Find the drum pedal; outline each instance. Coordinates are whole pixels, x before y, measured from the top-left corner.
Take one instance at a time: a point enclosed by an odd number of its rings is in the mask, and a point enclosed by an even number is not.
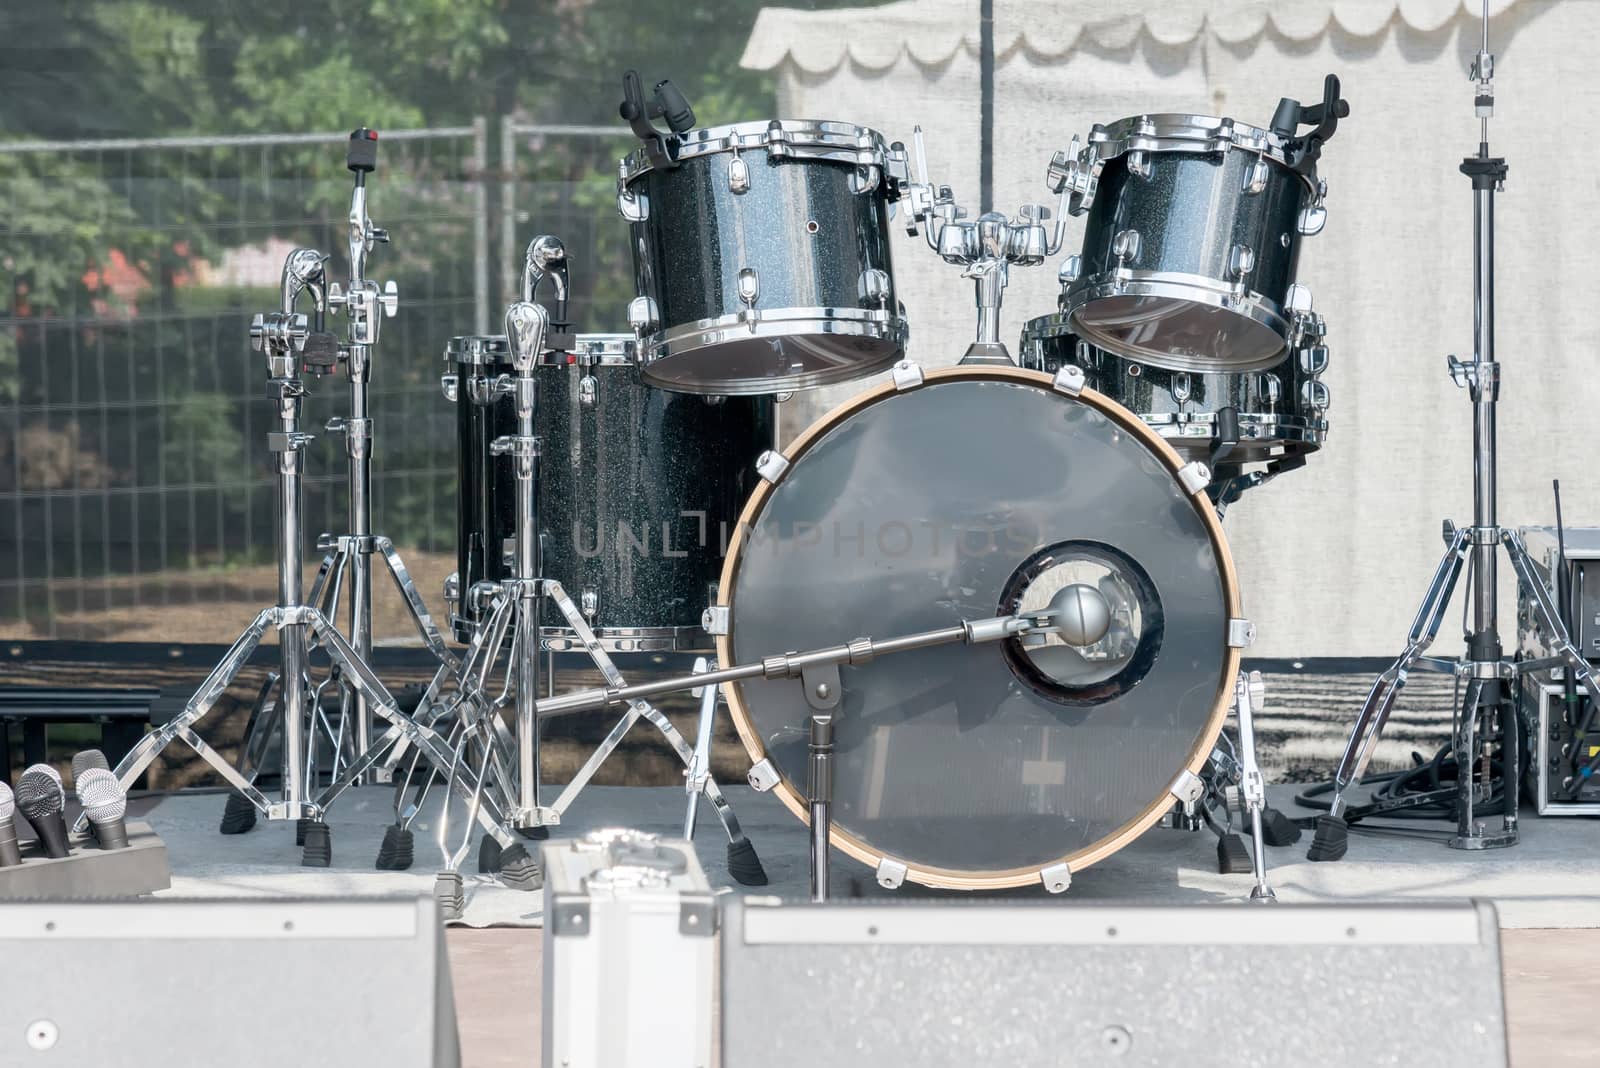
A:
[[[1314,862],[1339,860],[1346,854],[1348,847],[1348,825],[1343,818],[1325,813],[1317,818],[1314,839],[1307,853],[1307,859]]]
[[[1218,873],[1228,875],[1253,873],[1252,860],[1243,839],[1237,834],[1230,832],[1219,837],[1217,848],[1218,866]]]

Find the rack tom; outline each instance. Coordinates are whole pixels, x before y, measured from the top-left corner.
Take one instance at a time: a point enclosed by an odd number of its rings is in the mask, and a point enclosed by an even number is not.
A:
[[[1058,313],[1030,321],[1022,333],[1019,362],[1023,367],[1052,374],[1067,364],[1083,369],[1086,385],[1133,412],[1187,459],[1210,460],[1226,408],[1232,408],[1237,418],[1237,443],[1224,459],[1230,465],[1304,456],[1319,450],[1328,432],[1329,388],[1321,379],[1329,358],[1321,315],[1308,322],[1293,357],[1268,370],[1234,373],[1203,373],[1174,370],[1121,358],[1075,335],[1067,316]]]
[[[771,398],[698,396],[659,390],[642,381],[631,335],[579,334],[571,352],[546,352],[539,365],[536,425],[540,441],[539,514],[542,573],[563,583],[605,649],[616,652],[708,649],[700,615],[710,602],[740,507],[754,485],[753,460],[775,442],[774,402]],[[489,455],[489,443],[515,422],[509,398],[495,394],[491,380],[511,370],[504,336],[452,338],[446,357],[455,367],[461,444],[460,523],[454,621],[457,639],[468,640],[482,613],[469,593],[475,583],[508,578],[515,533],[515,479],[509,462]],[[541,629],[544,647],[555,650],[577,647],[576,637],[553,604],[546,604]]]
[[[642,150],[620,161],[619,210],[630,223],[637,295],[628,308],[645,379],[668,390],[717,395],[768,394],[810,388],[868,375],[891,366],[903,352],[908,327],[896,293],[890,253],[888,212],[905,176],[905,150],[887,146],[876,131],[838,122],[773,120],[696,130],[677,135],[670,161],[655,162]]]
[[[1311,306],[1310,292],[1295,282],[1301,237],[1317,234],[1325,223],[1324,186],[1309,166],[1296,167],[1292,142],[1278,133],[1223,118],[1176,114],[1135,116],[1093,128],[1086,146],[1074,155],[1058,154],[1049,171],[1053,188],[1070,190],[1069,211],[1088,214],[1082,252],[1063,267],[1064,307],[1075,333],[1097,346],[1143,364],[1193,372],[1246,371],[1273,366],[1298,346]]]

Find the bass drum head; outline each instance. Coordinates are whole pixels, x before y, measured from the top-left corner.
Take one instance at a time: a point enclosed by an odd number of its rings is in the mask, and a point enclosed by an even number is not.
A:
[[[872,867],[889,857],[921,884],[959,888],[995,888],[1040,882],[1048,869],[1083,868],[1129,842],[1171,806],[1173,780],[1206,760],[1228,706],[1239,654],[1228,643],[1229,620],[1239,615],[1232,561],[1204,492],[1188,493],[1178,479],[1179,457],[1133,415],[1090,390],[1071,398],[1043,374],[1007,368],[958,368],[930,373],[916,390],[872,390],[824,417],[789,447],[787,471],[752,494],[730,549],[721,585],[730,623],[717,648],[724,665],[869,637],[879,640],[1042,606],[1065,584],[1098,589],[1111,613],[1110,629],[1089,648],[1007,641],[898,652],[840,669],[842,698],[835,721],[834,843]],[[809,711],[797,680],[756,678],[725,687],[735,723],[754,761],[769,758],[782,778],[775,790],[803,820]]]

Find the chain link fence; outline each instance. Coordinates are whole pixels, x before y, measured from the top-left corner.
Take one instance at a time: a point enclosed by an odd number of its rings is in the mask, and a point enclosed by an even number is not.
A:
[[[339,161],[346,133],[0,144],[0,214],[7,222],[0,272],[12,299],[0,314],[0,638],[227,642],[260,607],[275,601],[273,466],[266,444],[265,365],[247,343],[250,316],[276,307],[279,270],[289,248],[306,244],[331,253],[330,280],[346,275],[344,225],[351,185]],[[380,169],[371,186],[370,214],[394,239],[371,254],[369,272],[400,286],[400,314],[385,323],[372,370],[375,525],[401,547],[432,600],[454,549],[455,473],[453,414],[438,392],[444,339],[489,326],[495,301],[490,291],[488,122],[480,119],[467,127],[383,131]],[[347,517],[343,439],[322,433],[307,456],[308,551],[320,529],[339,530]],[[304,420],[311,431],[349,408],[343,374],[312,382]],[[379,608],[379,637],[397,637],[400,614]]]

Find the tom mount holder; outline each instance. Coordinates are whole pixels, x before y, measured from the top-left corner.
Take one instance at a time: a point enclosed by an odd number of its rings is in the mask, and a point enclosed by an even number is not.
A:
[[[946,262],[963,268],[962,277],[974,279],[977,312],[976,336],[960,362],[964,364],[1013,364],[1013,359],[999,336],[1001,306],[1011,266],[1036,266],[1059,251],[1064,238],[1067,197],[1063,192],[1050,228],[1051,210],[1043,204],[1024,204],[1013,219],[1000,212],[986,212],[971,220],[966,209],[957,205],[951,187],[931,182],[920,124],[913,130],[915,172],[902,195],[906,201],[906,232],[913,237],[922,232],[928,244]]]
[[[1483,2],[1481,47],[1473,63],[1474,107],[1480,130],[1478,152],[1463,159],[1460,170],[1471,181],[1474,197],[1474,352],[1471,361],[1446,358],[1453,382],[1467,390],[1473,404],[1474,517],[1470,527],[1442,524],[1446,549],[1413,622],[1404,652],[1374,683],[1360,711],[1335,774],[1330,812],[1319,817],[1308,859],[1335,862],[1347,852],[1349,821],[1378,815],[1407,803],[1404,799],[1352,807],[1348,794],[1361,780],[1398,695],[1413,669],[1451,674],[1464,683],[1461,703],[1455,710],[1453,745],[1459,773],[1455,793],[1457,825],[1450,847],[1473,850],[1506,847],[1516,844],[1520,750],[1517,715],[1508,684],[1523,675],[1561,665],[1593,701],[1600,702],[1600,689],[1587,662],[1573,644],[1551,594],[1538,575],[1517,530],[1499,525],[1496,507],[1496,411],[1501,375],[1494,348],[1494,195],[1504,187],[1506,160],[1490,155],[1488,129],[1494,106],[1494,57],[1488,50],[1488,0]],[[1497,614],[1497,552],[1504,549],[1533,616],[1532,623],[1549,638],[1544,647],[1553,655],[1523,660],[1507,659],[1500,639]],[[1435,639],[1463,568],[1469,572],[1471,614],[1463,652],[1457,660],[1425,655]],[[1493,797],[1492,743],[1499,736],[1504,798],[1499,829],[1489,830],[1477,816],[1479,805]]]

